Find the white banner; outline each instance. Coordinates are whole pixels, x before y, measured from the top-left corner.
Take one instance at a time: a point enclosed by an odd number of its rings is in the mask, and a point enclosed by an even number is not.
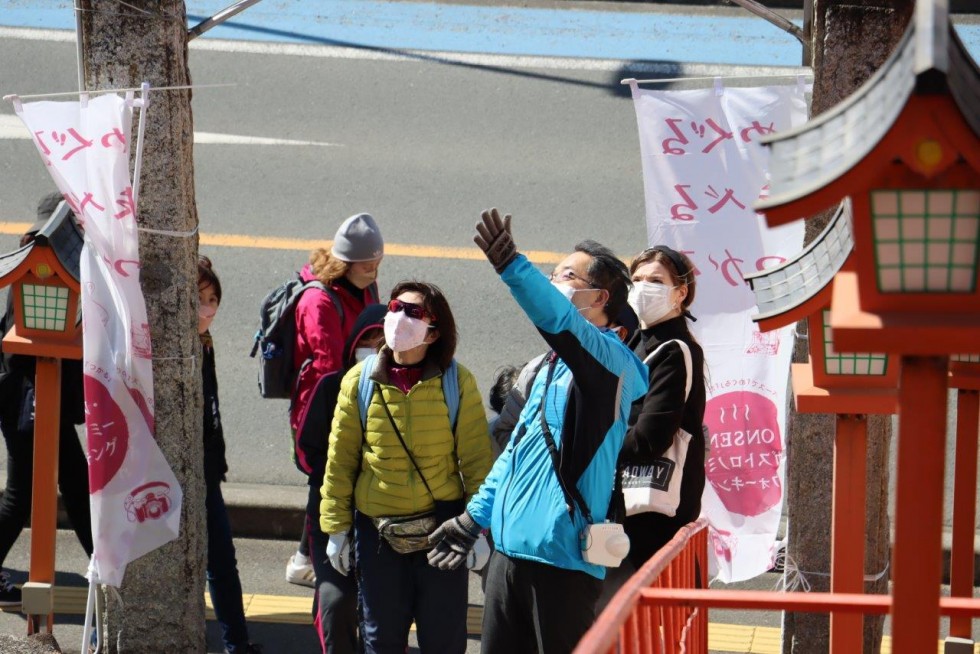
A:
[[[726,582],[749,579],[769,569],[775,555],[775,540],[784,498],[786,391],[793,344],[793,327],[762,334],[749,318],[756,312],[754,298],[742,276],[778,264],[802,250],[803,222],[771,230],[750,207],[767,189],[766,150],[757,143],[761,136],[802,124],[807,119],[803,83],[779,87],[657,91],[639,89],[634,82],[632,90],[640,137],[649,245],[664,244],[687,254],[697,267],[696,299],[690,311],[699,319],[691,327],[704,349],[707,366],[708,399],[705,420],[710,432],[710,450],[706,464],[707,480],[702,511],[711,522],[712,576]]]
[[[132,100],[108,93],[86,101],[15,103],[16,111],[29,130],[45,164],[84,229],[84,246],[81,257],[85,408],[94,551],[88,578],[97,583],[119,586],[129,562],[178,537],[182,490],[154,439],[153,390],[150,338],[144,299],[140,288],[137,226],[129,173]]]

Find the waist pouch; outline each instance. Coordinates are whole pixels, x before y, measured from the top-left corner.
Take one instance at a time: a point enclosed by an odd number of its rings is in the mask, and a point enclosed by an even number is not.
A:
[[[447,501],[435,501],[434,509],[427,512],[405,516],[379,517],[371,519],[379,534],[396,553],[407,554],[429,549],[428,536],[438,528],[443,522],[461,514],[466,509],[463,499]]]

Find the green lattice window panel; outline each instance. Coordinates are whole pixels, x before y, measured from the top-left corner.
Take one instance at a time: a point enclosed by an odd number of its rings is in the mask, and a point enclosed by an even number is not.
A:
[[[830,313],[827,309],[822,312],[824,354],[826,373],[830,375],[865,375],[884,376],[887,371],[887,355],[883,353],[839,353],[834,350],[832,332],[830,324]]]
[[[21,291],[22,298],[23,320],[25,328],[50,331],[65,331],[68,306],[68,288],[59,286],[24,284]]]
[[[871,207],[879,290],[884,293],[897,292],[969,293],[975,290],[980,232],[980,191],[960,190],[883,190],[871,192]]]

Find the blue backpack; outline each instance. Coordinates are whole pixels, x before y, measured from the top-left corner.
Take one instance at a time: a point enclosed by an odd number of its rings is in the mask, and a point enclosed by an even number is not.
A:
[[[455,434],[458,418],[460,399],[460,391],[458,377],[458,366],[454,358],[442,377],[442,387],[445,400],[447,405],[452,432]],[[366,430],[367,412],[375,388],[375,383],[370,377],[376,367],[377,355],[371,355],[365,359],[361,372],[358,385],[358,402],[362,431]]]

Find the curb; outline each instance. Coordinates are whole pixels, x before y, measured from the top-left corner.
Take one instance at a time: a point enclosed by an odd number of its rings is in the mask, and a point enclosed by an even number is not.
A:
[[[240,537],[299,541],[304,526],[309,489],[307,485],[291,485],[287,486],[223,482],[222,490],[234,537]]]

